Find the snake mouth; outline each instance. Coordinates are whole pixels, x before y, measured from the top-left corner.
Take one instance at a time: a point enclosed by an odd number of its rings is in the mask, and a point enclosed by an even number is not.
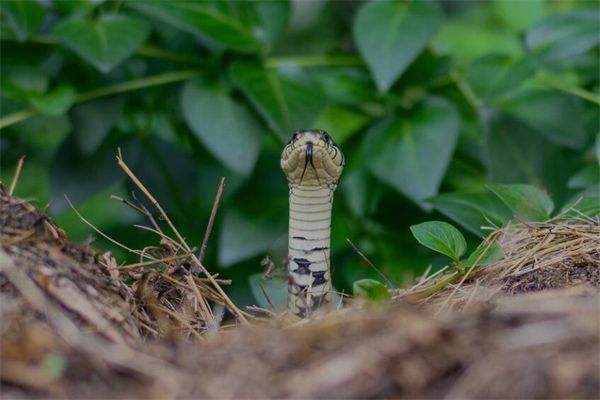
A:
[[[308,164],[312,167],[315,172],[315,176],[319,182],[318,171],[313,162],[313,143],[309,141],[306,143],[305,154],[305,161],[302,174],[300,179],[300,183],[302,183]]]

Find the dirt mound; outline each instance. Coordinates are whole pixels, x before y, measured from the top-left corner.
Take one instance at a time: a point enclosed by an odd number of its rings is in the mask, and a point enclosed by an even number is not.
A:
[[[505,257],[490,266],[436,276],[395,295],[397,303],[382,309],[354,303],[340,311],[317,316],[314,320],[290,323],[286,318],[254,319],[248,325],[209,325],[193,307],[198,294],[191,285],[182,257],[163,262],[163,272],[129,274],[116,268],[110,254],[100,255],[85,246],[69,243],[60,228],[30,205],[0,190],[0,343],[2,396],[8,398],[48,396],[77,398],[124,397],[233,398],[291,397],[518,398],[598,398],[600,394],[600,317],[598,220],[574,220],[534,226],[517,225],[495,233],[489,238],[502,246]],[[214,302],[212,314],[225,302],[198,278],[200,294]]]

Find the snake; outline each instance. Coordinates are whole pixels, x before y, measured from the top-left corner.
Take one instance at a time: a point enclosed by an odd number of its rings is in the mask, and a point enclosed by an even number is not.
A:
[[[281,157],[281,167],[287,179],[289,188],[289,213],[287,274],[288,278],[288,311],[301,318],[308,317],[322,307],[331,303],[333,298],[330,259],[331,218],[334,193],[343,170],[345,159],[339,147],[325,131],[316,129],[295,131],[290,140],[284,148]]]

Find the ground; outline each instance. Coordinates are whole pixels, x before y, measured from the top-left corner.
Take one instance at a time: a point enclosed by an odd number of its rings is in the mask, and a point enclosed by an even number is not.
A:
[[[228,283],[188,273],[194,261],[172,252],[174,245],[168,241],[150,251],[163,257],[162,269],[139,273],[141,267],[119,268],[110,254],[98,254],[88,246],[69,242],[63,231],[34,207],[0,189],[0,374],[3,398],[42,397],[97,398],[116,397],[139,398],[262,398],[266,397],[315,398],[343,397],[356,398],[600,398],[600,292],[599,220],[584,218],[533,225],[515,225],[493,233],[488,240],[497,242],[505,250],[502,259],[483,268],[449,272],[434,278],[423,277],[414,287],[394,292],[393,303],[379,307],[351,300],[343,309],[326,312],[304,322],[279,315],[253,315],[233,307],[213,285]]]

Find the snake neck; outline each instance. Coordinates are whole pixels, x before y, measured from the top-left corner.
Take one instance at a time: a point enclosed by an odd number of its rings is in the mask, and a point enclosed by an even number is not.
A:
[[[320,307],[331,302],[332,296],[332,291],[330,267],[330,240],[331,214],[334,188],[323,188],[319,186],[298,186],[290,188],[288,258],[288,309],[297,316],[304,317],[309,315]]]

